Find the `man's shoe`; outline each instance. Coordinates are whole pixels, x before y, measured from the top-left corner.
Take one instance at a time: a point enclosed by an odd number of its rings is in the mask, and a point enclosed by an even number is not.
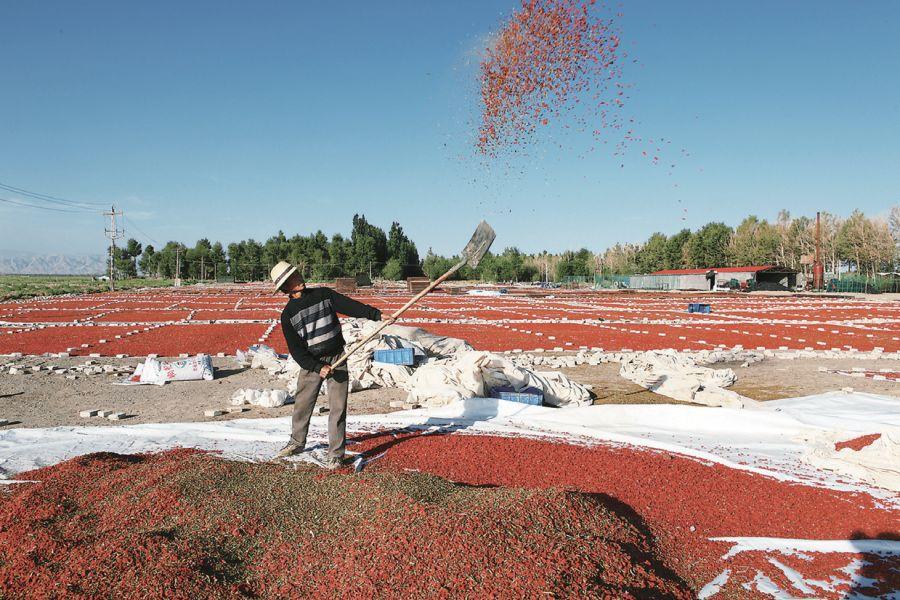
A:
[[[274,457],[276,459],[286,458],[300,453],[303,451],[303,446],[300,445],[293,441],[289,441],[281,450],[279,450]]]
[[[324,459],[323,464],[324,468],[331,470],[333,470],[344,466],[345,457],[333,457],[329,456]]]

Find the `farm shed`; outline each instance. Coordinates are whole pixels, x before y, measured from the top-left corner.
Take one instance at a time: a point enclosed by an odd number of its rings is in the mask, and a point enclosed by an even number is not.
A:
[[[789,289],[796,287],[798,270],[772,265],[762,266],[724,267],[705,269],[678,269],[658,271],[648,275],[638,275],[630,277],[629,286],[633,289],[707,290],[711,289],[713,285],[724,287],[732,280],[737,280],[743,287],[752,279],[757,286],[770,287],[784,286]]]

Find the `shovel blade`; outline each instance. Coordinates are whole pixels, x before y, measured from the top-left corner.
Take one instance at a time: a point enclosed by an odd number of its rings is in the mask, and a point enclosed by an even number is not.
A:
[[[480,261],[488,251],[496,236],[496,234],[492,227],[485,221],[481,221],[475,231],[472,237],[461,253],[461,258],[464,263],[472,267],[477,267]]]

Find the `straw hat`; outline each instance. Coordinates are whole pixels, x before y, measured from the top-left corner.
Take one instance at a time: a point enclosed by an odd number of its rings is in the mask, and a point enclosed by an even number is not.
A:
[[[272,268],[270,275],[277,293],[280,290],[281,286],[286,282],[291,275],[297,272],[297,268],[286,261],[281,261]]]

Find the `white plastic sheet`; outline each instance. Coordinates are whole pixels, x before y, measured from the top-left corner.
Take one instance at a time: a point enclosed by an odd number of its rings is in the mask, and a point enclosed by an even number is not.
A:
[[[267,389],[242,389],[237,390],[231,397],[231,404],[235,406],[240,406],[246,404],[267,408],[275,408],[285,405],[291,399],[287,392],[283,390]]]
[[[681,401],[707,405],[739,408],[753,401],[727,389],[737,380],[732,369],[714,369],[698,365],[691,356],[672,350],[638,352],[624,360],[619,368],[621,376],[656,393]]]
[[[552,406],[585,405],[591,402],[590,391],[586,386],[576,383],[559,372],[536,372],[516,365],[506,357],[486,352],[471,351],[460,353],[449,359],[429,363],[417,369],[407,384],[409,402],[431,407],[440,406],[459,400],[487,395],[495,387],[511,387],[517,391],[533,388],[540,389],[544,396],[544,403]]]

